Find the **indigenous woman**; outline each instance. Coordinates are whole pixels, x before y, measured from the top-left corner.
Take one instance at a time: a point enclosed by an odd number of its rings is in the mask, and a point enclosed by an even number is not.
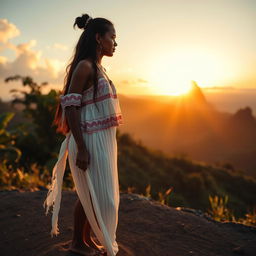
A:
[[[124,124],[115,86],[107,75],[105,70],[101,63],[103,56],[113,56],[117,44],[115,40],[116,35],[113,23],[104,18],[93,18],[84,13],[81,17],[77,17],[74,24],[84,30],[77,43],[72,61],[69,65],[65,84],[55,116],[54,122],[57,126],[57,130],[66,136],[60,147],[58,160],[53,168],[51,185],[44,203],[47,215],[49,208],[53,207],[51,235],[59,235],[58,216],[60,206],[62,185],[66,164],[67,157],[78,197],[74,212],[74,229],[72,241],[69,250],[84,255],[105,255],[112,256],[116,255],[119,249],[116,240],[116,232],[118,220],[119,196],[119,187],[117,161],[117,149],[116,130],[119,125]],[[92,239],[89,231],[93,231],[101,246]]]

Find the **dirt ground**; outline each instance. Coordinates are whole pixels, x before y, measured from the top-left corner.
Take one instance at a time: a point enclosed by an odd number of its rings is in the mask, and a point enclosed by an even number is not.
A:
[[[217,256],[256,255],[256,228],[249,227],[241,224],[229,223],[219,223],[208,218],[203,214],[192,209],[184,208],[180,210],[175,208],[166,206],[138,195],[121,193],[117,234],[117,241],[119,248],[118,256],[186,256],[190,255],[201,256]],[[1,205],[0,218],[1,231],[0,236],[1,251],[0,255],[7,256],[74,256],[79,254],[70,253],[67,249],[71,241],[73,228],[73,211],[75,202],[77,198],[76,192],[70,191],[63,191],[59,219],[59,224],[60,234],[51,238],[50,234],[51,224],[51,212],[46,216],[44,211],[43,204],[47,191],[43,190],[34,192],[4,191],[0,191],[0,201]]]

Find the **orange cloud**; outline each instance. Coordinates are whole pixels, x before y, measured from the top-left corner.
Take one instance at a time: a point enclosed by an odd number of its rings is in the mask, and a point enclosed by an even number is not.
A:
[[[20,30],[13,24],[8,22],[7,19],[0,19],[0,42],[3,43],[7,43],[9,39],[20,35]]]

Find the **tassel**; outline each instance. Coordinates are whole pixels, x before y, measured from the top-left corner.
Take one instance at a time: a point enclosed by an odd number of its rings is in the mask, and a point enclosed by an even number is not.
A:
[[[56,237],[59,233],[58,224],[58,216],[60,207],[61,199],[61,194],[63,179],[64,174],[66,167],[66,162],[68,154],[68,143],[71,133],[70,131],[66,136],[65,140],[62,142],[61,147],[59,153],[58,161],[56,163],[53,169],[51,183],[47,196],[43,204],[43,206],[45,210],[45,214],[47,215],[51,206],[53,207],[52,216],[52,225],[51,236],[52,238],[54,234]]]

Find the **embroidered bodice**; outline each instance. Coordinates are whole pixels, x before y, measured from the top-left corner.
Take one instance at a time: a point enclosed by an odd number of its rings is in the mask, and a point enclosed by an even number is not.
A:
[[[105,77],[98,78],[98,89],[94,104],[93,97],[93,86],[85,90],[84,90],[82,94],[74,93],[69,93],[65,95],[61,95],[60,98],[63,114],[64,115],[66,107],[72,105],[81,107],[81,115],[80,126],[83,132],[91,133],[114,126],[118,126],[123,124],[123,119],[120,106],[119,101],[117,94],[116,89],[113,83],[108,81]]]

